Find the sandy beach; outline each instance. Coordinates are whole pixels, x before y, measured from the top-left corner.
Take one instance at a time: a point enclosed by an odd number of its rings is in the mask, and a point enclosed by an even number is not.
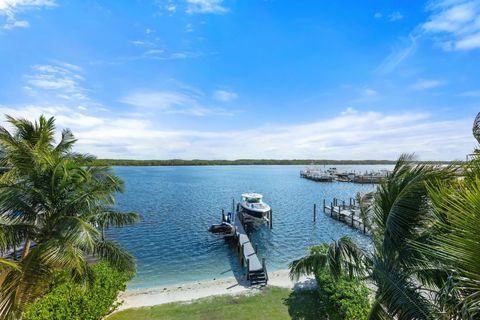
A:
[[[258,292],[259,288],[250,287],[244,279],[237,279],[233,277],[211,280],[194,282],[169,286],[145,289],[133,290],[128,290],[120,295],[119,299],[124,301],[118,310],[158,305],[173,302],[187,302],[206,297],[219,295],[254,294]],[[269,285],[286,288],[298,288],[315,287],[315,282],[313,277],[303,277],[297,282],[292,282],[288,275],[288,270],[282,270],[269,273]]]

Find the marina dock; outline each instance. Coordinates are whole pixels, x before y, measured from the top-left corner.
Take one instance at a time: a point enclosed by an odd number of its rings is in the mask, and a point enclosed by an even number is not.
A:
[[[378,184],[382,182],[386,177],[388,173],[388,170],[370,171],[372,172],[365,171],[364,173],[358,172],[338,172],[336,168],[329,168],[328,170],[324,170],[314,167],[309,167],[305,169],[300,171],[300,177],[310,180],[318,182],[331,182],[335,181],[342,182],[349,182],[365,184]]]

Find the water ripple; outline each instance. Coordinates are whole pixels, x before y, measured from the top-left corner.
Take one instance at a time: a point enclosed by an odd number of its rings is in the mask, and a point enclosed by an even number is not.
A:
[[[289,262],[305,254],[310,246],[326,241],[334,240],[344,235],[350,235],[365,246],[369,246],[369,239],[360,233],[324,215],[321,209],[322,200],[335,197],[347,200],[357,192],[374,190],[372,185],[357,185],[345,183],[317,183],[299,178],[300,166],[208,166],[204,167],[115,167],[115,172],[125,180],[126,192],[117,197],[117,207],[122,210],[139,212],[142,216],[141,222],[131,227],[108,230],[107,236],[121,243],[136,257],[138,265],[137,276],[129,283],[130,288],[150,287],[230,276],[241,272],[238,260],[229,243],[211,235],[206,231],[211,224],[219,221],[221,209],[231,210],[232,197],[238,198],[242,192],[251,191],[262,193],[273,209],[273,230],[263,228],[251,231],[252,244],[258,245],[259,256],[265,258],[270,271],[286,268]],[[348,166],[349,170],[365,170],[374,168],[374,166]],[[313,203],[317,203],[317,223],[313,224]]]

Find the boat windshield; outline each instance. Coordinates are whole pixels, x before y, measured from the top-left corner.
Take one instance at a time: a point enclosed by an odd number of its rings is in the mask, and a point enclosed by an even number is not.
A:
[[[245,198],[245,201],[248,203],[259,203],[261,200],[261,198]]]

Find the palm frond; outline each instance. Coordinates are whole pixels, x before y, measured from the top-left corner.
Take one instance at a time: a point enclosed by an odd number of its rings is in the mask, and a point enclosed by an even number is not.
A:
[[[416,285],[408,279],[408,275],[398,269],[393,268],[390,262],[378,257],[375,261],[375,267],[373,271],[373,278],[378,287],[376,301],[382,305],[387,313],[392,317],[400,320],[421,319],[433,319],[433,306],[417,289]]]
[[[435,208],[436,219],[434,225],[436,231],[432,236],[431,244],[419,245],[421,250],[427,254],[430,259],[434,259],[444,264],[447,270],[451,270],[455,281],[455,287],[463,294],[462,299],[470,312],[478,311],[480,307],[480,266],[478,262],[480,251],[480,234],[477,229],[480,224],[480,171],[478,176],[463,180],[458,180],[454,183],[438,183],[434,185],[429,185],[429,193]]]
[[[102,228],[119,227],[128,226],[126,225],[131,225],[139,221],[140,217],[138,213],[132,212],[119,212],[114,210],[110,208],[99,208],[98,212],[94,212],[88,217],[88,221]]]
[[[123,272],[128,272],[132,273],[135,272],[135,258],[131,255],[124,249],[117,244],[111,241],[100,241],[96,246],[94,254],[102,260],[107,262],[111,267]]]
[[[324,268],[329,260],[327,255],[328,251],[328,244],[323,244],[318,246],[314,246],[310,248],[310,253],[306,256],[301,258],[294,261],[289,264],[289,275],[292,280],[298,281],[299,278],[304,275],[310,275]]]

